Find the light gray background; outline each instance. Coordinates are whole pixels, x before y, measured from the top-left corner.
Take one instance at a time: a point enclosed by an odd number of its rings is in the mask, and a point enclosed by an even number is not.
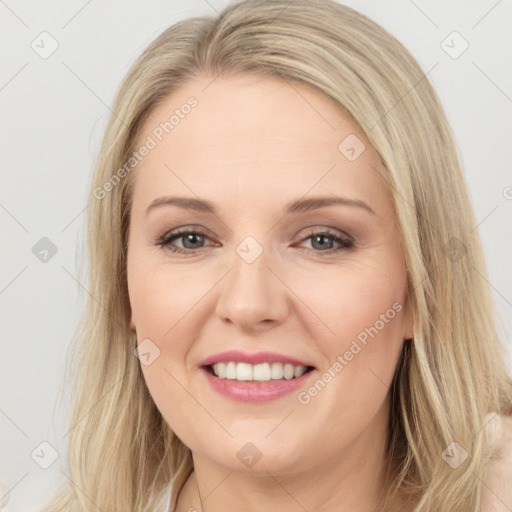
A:
[[[228,2],[219,0],[169,1],[157,0],[143,1],[54,0],[45,2],[0,0],[2,69],[0,77],[0,97],[2,112],[0,221],[2,236],[0,276],[1,323],[2,327],[0,427],[0,480],[12,494],[5,511],[28,511],[36,508],[64,475],[67,407],[56,403],[69,342],[86,300],[85,259],[76,257],[83,249],[85,206],[94,161],[115,91],[129,66],[148,43],[171,24],[186,17],[217,12]],[[512,152],[512,4],[510,0],[423,0],[355,1],[344,2],[379,22],[405,44],[421,64],[440,95],[459,145],[486,255],[490,282],[503,325],[503,339],[510,347],[512,335],[512,174],[511,170]],[[44,264],[31,250],[42,237],[49,237],[59,251]],[[49,48],[49,39],[41,42],[40,33],[47,30],[60,46],[45,60],[30,45]],[[441,44],[453,46],[452,53],[460,50],[462,41],[447,36],[456,30],[470,45],[456,60],[446,53]],[[39,444],[45,441],[54,446],[60,457],[45,471],[35,461],[47,461],[51,450]]]

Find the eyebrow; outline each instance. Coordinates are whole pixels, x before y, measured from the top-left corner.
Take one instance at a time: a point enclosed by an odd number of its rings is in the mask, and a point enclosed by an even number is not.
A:
[[[296,200],[290,202],[286,205],[284,210],[285,214],[296,213],[310,211],[334,205],[339,205],[357,207],[363,209],[371,214],[376,215],[373,209],[366,203],[360,200],[353,199],[336,196],[328,196],[324,197],[314,197]],[[213,215],[217,215],[217,211],[211,202],[205,200],[187,197],[179,197],[164,196],[154,199],[146,209],[146,215],[152,210],[165,205],[173,205],[185,209]]]

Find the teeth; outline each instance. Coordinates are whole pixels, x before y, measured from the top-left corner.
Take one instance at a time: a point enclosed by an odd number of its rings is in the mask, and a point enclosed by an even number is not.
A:
[[[296,366],[298,367],[294,367],[294,377],[297,378],[304,374],[306,370],[306,367],[302,366]]]
[[[253,372],[253,380],[263,381],[267,381],[271,379],[271,372],[269,363],[261,363],[263,364],[258,364],[253,366],[252,368]]]
[[[226,372],[225,370],[226,378],[229,379],[236,379],[237,375],[236,367],[236,363],[234,362],[228,362],[226,366]],[[223,363],[219,363],[220,366]]]
[[[282,379],[283,377],[283,365],[280,363],[272,363],[271,368],[271,378],[274,380]]]
[[[253,380],[253,368],[251,364],[245,363],[238,363],[236,366],[236,379],[238,380],[242,380],[246,381],[249,380]]]
[[[308,367],[303,366],[295,366],[288,363],[284,364],[276,362],[272,363],[264,363],[253,365],[246,363],[238,363],[232,362],[220,362],[212,365],[215,375],[222,379],[226,379],[244,381],[260,381],[279,380],[284,379],[288,380],[299,377],[305,373]]]

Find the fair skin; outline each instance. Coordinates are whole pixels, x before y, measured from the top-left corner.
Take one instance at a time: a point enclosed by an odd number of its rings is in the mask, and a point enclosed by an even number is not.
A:
[[[391,199],[376,168],[378,159],[370,145],[352,162],[337,149],[340,142],[353,132],[363,142],[366,137],[332,101],[310,87],[273,78],[240,75],[216,78],[203,76],[194,78],[159,104],[141,128],[139,143],[193,95],[199,105],[156,145],[136,168],[128,248],[128,286],[132,312],[130,324],[140,342],[148,337],[161,353],[149,366],[141,365],[149,391],[166,421],[193,453],[194,471],[179,497],[177,511],[231,512],[236,510],[374,512],[387,488],[385,475],[389,390],[404,340],[412,337],[412,317],[406,301],[406,272]],[[250,352],[269,351],[306,361],[315,368],[304,376],[304,385],[296,391],[262,403],[239,402],[220,394],[208,384],[201,360],[229,349]],[[366,328],[377,325],[377,333],[356,353],[316,396],[301,404],[298,394],[311,388]],[[160,196],[183,196],[212,202],[217,214],[188,210],[169,204],[146,210]],[[283,214],[289,201],[335,195],[361,203],[327,205],[319,209]],[[264,251],[249,264],[235,249],[249,235]],[[205,236],[175,238],[166,248],[155,241],[182,226]],[[262,456],[253,467],[246,467],[236,455],[249,442]],[[375,324],[392,309],[392,319]],[[397,501],[394,510],[411,509]],[[170,247],[181,249],[186,253],[171,252]]]

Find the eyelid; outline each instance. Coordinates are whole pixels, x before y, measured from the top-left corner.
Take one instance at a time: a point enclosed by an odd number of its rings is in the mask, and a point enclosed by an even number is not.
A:
[[[167,231],[162,235],[156,237],[153,241],[154,245],[162,245],[166,243],[169,239],[177,239],[190,233],[202,235],[206,238],[211,239],[212,237],[207,229],[202,226],[196,225],[184,225]]]
[[[353,236],[350,235],[346,232],[337,228],[323,227],[312,226],[307,228],[308,230],[307,238],[308,237],[314,234],[327,234],[338,237],[344,237],[348,240],[355,241]]]
[[[211,238],[212,236],[209,230],[203,226],[191,224],[186,224],[172,229],[164,233],[163,235],[156,237],[155,242],[179,233],[183,233],[186,234],[190,232],[207,235]],[[313,234],[326,233],[334,235],[339,234],[346,237],[347,239],[354,240],[354,237],[347,233],[347,232],[337,228],[332,228],[323,226],[311,225],[303,229],[309,230],[308,235],[309,237]]]

